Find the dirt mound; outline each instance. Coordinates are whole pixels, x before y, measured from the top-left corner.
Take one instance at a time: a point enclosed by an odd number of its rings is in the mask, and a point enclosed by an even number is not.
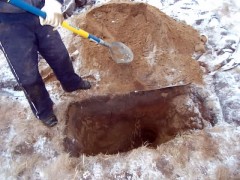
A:
[[[95,79],[100,91],[111,93],[124,93],[136,90],[147,90],[180,84],[195,83],[201,83],[202,77],[202,73],[197,62],[191,58],[196,46],[201,42],[198,32],[191,27],[182,23],[175,21],[157,9],[149,5],[141,3],[109,3],[93,9],[88,12],[84,18],[76,17],[74,22],[76,27],[80,27],[94,35],[110,42],[118,41],[122,42],[131,48],[134,54],[134,61],[128,64],[117,64],[111,59],[107,48],[74,35],[71,40],[71,44],[69,49],[72,54],[78,50],[81,57],[75,57],[81,64],[78,69],[81,74],[86,74]]]

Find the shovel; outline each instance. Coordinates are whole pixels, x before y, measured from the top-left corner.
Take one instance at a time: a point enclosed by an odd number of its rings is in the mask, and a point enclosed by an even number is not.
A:
[[[74,27],[70,25],[65,21],[63,21],[62,26],[63,27],[79,35],[84,38],[86,38],[95,42],[108,48],[111,56],[113,60],[117,63],[130,63],[133,59],[134,56],[133,53],[129,47],[128,47],[124,44],[120,42],[107,42],[81,29],[77,28]],[[8,0],[7,2],[17,7],[36,15],[42,17],[44,20],[46,17],[46,13],[35,7],[21,0]]]

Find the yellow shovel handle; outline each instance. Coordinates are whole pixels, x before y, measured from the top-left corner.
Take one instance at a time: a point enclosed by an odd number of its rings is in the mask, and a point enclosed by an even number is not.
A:
[[[81,36],[85,38],[88,38],[89,37],[89,33],[81,29],[78,29],[70,25],[65,21],[63,21],[62,26],[63,27]]]

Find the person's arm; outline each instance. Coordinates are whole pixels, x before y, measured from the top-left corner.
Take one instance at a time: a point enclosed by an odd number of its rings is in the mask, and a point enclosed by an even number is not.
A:
[[[45,4],[41,10],[45,12],[47,16],[46,17],[45,19],[39,17],[41,26],[42,25],[50,25],[54,27],[57,27],[61,25],[64,19],[61,8],[62,6],[63,0],[45,0]]]

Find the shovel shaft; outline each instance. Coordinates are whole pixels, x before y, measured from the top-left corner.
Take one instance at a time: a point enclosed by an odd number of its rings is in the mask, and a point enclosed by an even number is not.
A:
[[[70,25],[65,21],[63,21],[62,26],[63,27],[73,32],[74,33],[75,33],[81,36],[81,37],[89,39],[97,43],[101,43],[101,39],[96,37],[96,36],[90,34],[82,29],[78,28],[76,28]]]
[[[38,16],[42,17],[44,20],[47,16],[46,12],[43,11],[21,0],[8,0],[7,2],[15,6],[31,13]],[[97,43],[104,45],[106,44],[103,40],[95,36],[90,34],[82,29],[76,28],[70,25],[65,21],[63,21],[62,26],[63,27],[81,36],[81,37],[89,39]]]
[[[8,0],[7,2],[17,7],[26,11],[31,12],[31,13],[41,17],[44,19],[45,19],[47,15],[46,14],[46,13],[35,7],[21,0]]]

